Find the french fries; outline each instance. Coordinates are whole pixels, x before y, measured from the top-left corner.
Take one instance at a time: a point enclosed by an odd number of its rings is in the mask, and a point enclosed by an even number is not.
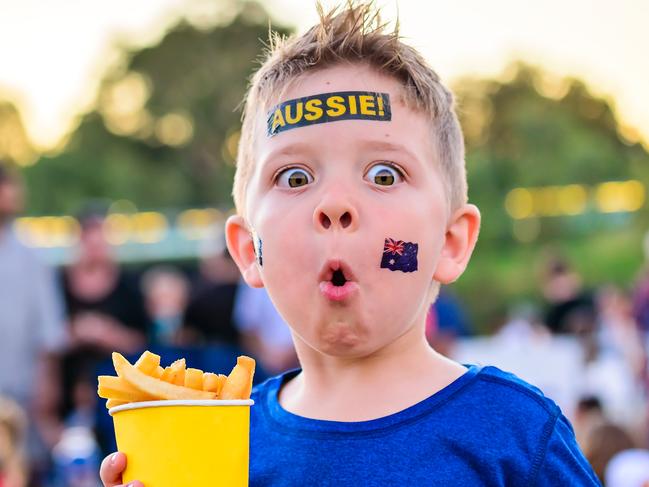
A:
[[[134,401],[144,401],[154,399],[154,396],[142,391],[120,377],[108,376],[98,376],[98,392],[99,396],[108,399],[112,399],[129,402]]]
[[[157,369],[160,365],[160,356],[152,353],[147,350],[141,355],[134,365],[135,368],[148,375],[157,375]]]
[[[184,382],[186,370],[186,366],[185,359],[179,359],[172,363],[170,367],[174,370],[174,377],[172,383],[180,386],[184,385]]]
[[[221,374],[218,375],[210,372],[203,373],[203,390],[217,393],[218,396],[227,378],[225,375]]]
[[[184,386],[189,388],[198,390],[202,390],[203,380],[203,371],[198,369],[192,368],[187,368],[185,373],[185,377]]]
[[[252,358],[245,356],[239,356],[236,364],[232,371],[228,376],[220,392],[220,399],[238,399],[244,397],[250,397],[252,386],[252,378],[254,374],[255,362]]]
[[[127,404],[127,402],[126,401],[122,401],[115,399],[108,399],[106,403],[106,407],[109,409],[120,405]]]
[[[165,367],[160,366],[160,357],[146,350],[133,365],[120,354],[114,351],[112,358],[117,376],[98,376],[98,396],[107,399],[106,406],[109,408],[132,402],[181,399],[248,399],[250,395],[255,365],[254,359],[244,356],[238,357],[237,363],[228,376],[207,372],[194,368],[187,368],[185,359],[180,359]]]

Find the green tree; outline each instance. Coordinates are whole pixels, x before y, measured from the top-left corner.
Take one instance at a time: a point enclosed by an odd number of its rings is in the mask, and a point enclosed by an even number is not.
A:
[[[621,135],[623,131],[610,101],[592,95],[584,83],[575,79],[556,79],[543,70],[516,62],[507,69],[507,79],[462,79],[454,87],[458,96],[459,114],[465,135],[470,199],[479,206],[483,219],[480,238],[473,258],[465,275],[455,287],[469,304],[478,327],[489,329],[499,323],[507,307],[519,299],[539,300],[538,270],[548,246],[568,256],[591,287],[607,280],[627,286],[634,278],[642,260],[640,241],[649,220],[647,206],[632,214],[602,214],[589,207],[581,215],[534,218],[515,221],[506,212],[504,203],[508,192],[517,187],[539,187],[580,184],[590,188],[607,181],[635,179],[649,182],[649,156],[641,144],[628,141]],[[514,240],[513,229],[534,228],[538,233],[532,241],[524,243]]]
[[[511,221],[504,208],[504,196],[513,188],[576,184],[595,185],[604,181],[635,179],[649,181],[649,155],[639,143],[630,143],[620,135],[621,129],[610,102],[592,95],[582,81],[572,79],[554,80],[553,97],[541,93],[550,75],[540,69],[517,62],[507,69],[513,73],[510,81],[466,79],[458,82],[456,89],[459,101],[459,114],[464,131],[467,148],[467,166],[471,199],[479,205],[488,224],[483,228],[482,239],[497,241],[498,245],[511,240]],[[544,219],[540,239],[570,232],[575,217]],[[640,213],[641,218],[646,222],[646,213]]]
[[[12,102],[0,100],[0,160],[23,166],[31,164],[36,160],[36,153],[30,140],[26,132],[20,114]]]
[[[94,108],[84,116],[62,152],[54,156],[44,157],[27,172],[30,186],[36,188],[31,207],[33,213],[76,211],[88,198],[128,199],[140,207],[158,208],[197,205],[230,206],[234,156],[240,125],[240,113],[237,109],[244,95],[248,78],[255,68],[263,46],[261,40],[268,37],[268,16],[259,4],[232,1],[231,6],[239,12],[229,24],[200,29],[183,20],[166,34],[158,45],[125,53],[125,64],[110,71],[102,82]]]

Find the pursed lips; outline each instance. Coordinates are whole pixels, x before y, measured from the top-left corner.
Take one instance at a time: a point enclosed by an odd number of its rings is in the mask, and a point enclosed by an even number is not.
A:
[[[321,292],[328,300],[338,302],[349,299],[359,288],[355,276],[348,265],[340,259],[330,259],[325,264],[319,276],[319,287]]]

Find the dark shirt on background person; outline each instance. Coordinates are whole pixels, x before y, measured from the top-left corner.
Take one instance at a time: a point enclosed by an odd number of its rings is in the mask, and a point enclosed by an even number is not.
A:
[[[556,333],[579,334],[592,331],[595,324],[596,312],[592,294],[585,292],[581,292],[580,294],[564,301],[551,303],[547,305],[544,321],[551,332]]]
[[[79,218],[81,230],[73,262],[63,269],[62,284],[67,312],[68,327],[71,342],[63,363],[63,377],[64,401],[62,412],[64,419],[71,411],[82,421],[92,415],[96,401],[96,369],[99,363],[110,358],[111,352],[116,351],[127,354],[135,353],[145,346],[148,320],[138,280],[121,269],[106,238],[103,214],[89,213]]]
[[[563,333],[582,336],[592,335],[594,331],[596,318],[596,312],[592,294],[584,288],[582,278],[565,258],[554,255],[546,263],[541,289],[546,302],[546,309],[544,319],[545,324],[552,333],[559,334]]]
[[[64,395],[62,414],[64,418],[74,411],[76,405],[96,400],[89,397],[88,385],[92,384],[94,396],[95,368],[99,362],[109,359],[112,351],[132,352],[144,346],[148,325],[148,320],[138,282],[137,276],[120,271],[111,290],[101,297],[90,299],[75,295],[71,287],[69,278],[64,272],[62,280],[64,297],[70,323],[72,328],[82,320],[84,331],[73,333],[78,338],[63,359],[63,383]],[[125,330],[129,338],[121,339],[115,337],[117,333],[122,334]],[[118,329],[112,333],[107,330],[106,325]],[[119,342],[124,343],[123,347],[119,346]]]
[[[202,343],[239,345],[240,339],[240,334],[233,321],[233,310],[238,286],[237,283],[201,281],[196,287],[190,298],[183,320],[184,326],[191,334],[197,342]]]
[[[225,247],[225,241],[221,229],[215,227],[212,235],[204,242],[200,251],[201,256],[197,275],[193,281],[189,302],[183,317],[183,332],[185,344],[233,345],[239,347],[241,340],[240,334],[233,318],[233,314],[240,275],[239,271]]]
[[[146,334],[149,319],[145,309],[143,296],[139,288],[139,279],[137,275],[120,270],[113,287],[106,295],[96,299],[89,299],[78,296],[72,292],[68,276],[63,273],[63,287],[68,316],[72,316],[89,312],[98,313],[112,318],[128,328]]]

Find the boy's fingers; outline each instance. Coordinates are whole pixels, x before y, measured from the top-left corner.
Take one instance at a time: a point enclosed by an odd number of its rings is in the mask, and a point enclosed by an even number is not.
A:
[[[107,456],[103,461],[100,468],[100,477],[105,487],[118,487],[122,481],[122,473],[126,466],[126,458],[124,454],[119,452]]]
[[[100,468],[100,477],[105,487],[145,487],[140,481],[134,481],[125,486],[122,483],[122,473],[126,466],[126,456],[122,453],[118,452],[108,456],[104,459]]]

